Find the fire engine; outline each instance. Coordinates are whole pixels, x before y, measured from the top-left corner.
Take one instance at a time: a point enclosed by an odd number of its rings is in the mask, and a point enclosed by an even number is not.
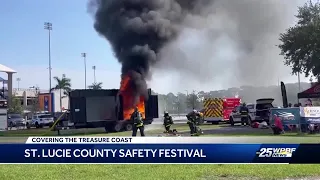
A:
[[[228,122],[229,120],[230,114],[235,107],[240,105],[241,101],[241,98],[205,98],[203,102],[204,109],[202,110],[204,117],[204,121],[214,124],[218,124],[220,122]]]

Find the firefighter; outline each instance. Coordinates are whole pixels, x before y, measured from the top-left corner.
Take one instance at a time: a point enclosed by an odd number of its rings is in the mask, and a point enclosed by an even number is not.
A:
[[[165,111],[164,114],[164,120],[163,124],[165,128],[165,133],[169,133],[170,132],[170,128],[173,123],[172,117],[170,116],[168,112]]]
[[[134,138],[137,134],[138,128],[140,131],[141,136],[145,136],[144,131],[144,126],[141,112],[138,111],[138,107],[135,107],[134,111],[131,116],[131,120],[133,123],[133,130],[132,135]]]
[[[197,112],[196,117],[195,132],[196,134],[194,135],[198,136],[202,134],[203,134],[203,132],[201,128],[198,126],[201,125],[203,122],[203,113],[202,113],[198,111]]]
[[[193,136],[197,134],[196,130],[197,131],[196,125],[197,123],[197,116],[198,112],[195,110],[191,111],[188,115],[186,115],[188,121],[187,122],[188,126],[189,124],[190,132],[191,136]]]
[[[247,126],[249,125],[248,121],[249,111],[246,105],[246,103],[243,103],[241,107],[240,106],[241,120],[241,124],[242,126],[246,125]]]
[[[197,116],[197,125],[199,125],[203,124],[204,119],[203,118],[203,113],[199,112],[198,111],[196,118]]]

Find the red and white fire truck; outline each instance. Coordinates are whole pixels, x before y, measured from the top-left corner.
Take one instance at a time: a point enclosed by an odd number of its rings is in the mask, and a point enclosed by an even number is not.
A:
[[[220,122],[228,122],[229,120],[230,115],[235,107],[240,105],[241,103],[241,98],[205,98],[203,102],[204,109],[200,110],[202,111],[204,117],[204,121],[214,124],[218,124]]]

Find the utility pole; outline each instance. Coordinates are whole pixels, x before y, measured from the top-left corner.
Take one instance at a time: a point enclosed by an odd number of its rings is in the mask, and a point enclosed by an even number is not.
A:
[[[94,72],[94,83],[96,83],[96,76],[95,72],[96,70],[96,66],[93,66],[92,68]]]
[[[196,93],[195,95],[195,90],[193,90],[192,97],[192,103],[193,111],[195,108],[195,99]]]
[[[18,91],[19,89],[19,83],[21,80],[21,78],[17,78],[16,80],[18,84]]]
[[[84,78],[85,85],[85,89],[87,89],[86,76],[86,53],[83,53],[81,54],[84,60],[85,74],[85,80]]]
[[[51,84],[51,78],[52,80],[51,75],[51,69],[52,71],[51,64],[51,37],[52,23],[48,22],[45,22],[44,25],[44,29],[48,30],[49,34],[49,48],[48,46],[49,50],[49,90],[51,93],[51,87],[52,89]]]
[[[301,67],[301,63],[299,60],[299,67],[298,76],[298,80],[299,94],[301,91],[301,86],[300,75]]]

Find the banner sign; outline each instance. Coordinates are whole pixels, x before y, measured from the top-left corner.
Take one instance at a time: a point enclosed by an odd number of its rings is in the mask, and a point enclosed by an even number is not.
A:
[[[283,125],[288,125],[299,124],[300,116],[300,108],[273,108],[269,110],[271,111],[271,115],[270,117],[271,119],[271,124],[274,124],[275,119],[274,118],[275,113],[282,121]]]
[[[320,107],[300,107],[300,111],[301,121],[302,124],[320,124]]]
[[[283,164],[296,163],[320,163],[320,144],[229,144],[215,144],[209,143],[209,138],[201,140],[203,138],[173,138],[168,141],[169,138],[156,137],[143,139],[145,138],[117,137],[54,137],[35,137],[28,139],[26,144],[0,144],[0,163],[5,164],[12,164],[16,163],[21,164],[25,163],[34,164],[215,164],[250,163],[279,163]],[[148,143],[151,140],[157,140],[152,143]],[[195,139],[191,142],[187,140]],[[201,143],[194,143],[196,141]],[[162,142],[167,141],[167,143]]]
[[[53,107],[55,107],[54,98],[54,93],[42,93],[44,94],[39,94],[38,97],[39,103],[39,107],[40,111],[42,111],[55,112],[55,108]]]

